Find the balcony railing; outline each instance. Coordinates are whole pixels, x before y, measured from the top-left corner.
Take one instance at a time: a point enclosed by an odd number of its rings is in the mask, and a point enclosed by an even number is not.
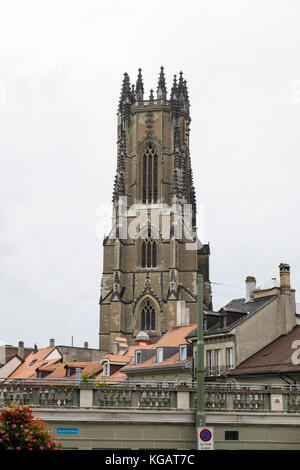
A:
[[[36,380],[31,382],[11,383],[0,383],[0,407],[9,406],[13,403],[19,405],[28,405],[32,407],[57,408],[93,408],[122,409],[126,408],[137,409],[181,409],[183,402],[185,409],[196,409],[196,383],[189,383],[171,386],[167,383],[162,383],[158,386],[154,383],[125,383],[113,385],[100,382],[75,384],[69,383],[60,384]],[[220,411],[227,412],[272,412],[278,411],[300,413],[300,386],[251,384],[223,383],[206,383],[205,388],[205,406],[207,411],[214,412]]]

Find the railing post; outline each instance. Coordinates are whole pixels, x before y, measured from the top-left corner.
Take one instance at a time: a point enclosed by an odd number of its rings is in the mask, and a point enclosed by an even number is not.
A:
[[[233,394],[231,390],[226,391],[224,392],[226,397],[225,402],[225,408],[228,410],[233,410]]]
[[[131,395],[131,407],[136,408],[138,408],[138,390],[134,389],[136,390],[132,390]]]
[[[32,390],[32,394],[33,404],[35,405],[39,405],[39,395],[40,389],[35,387]]]
[[[79,400],[79,404],[80,408],[89,408],[93,406],[93,389],[91,388],[85,389],[87,388],[80,388],[79,391],[80,395]]]

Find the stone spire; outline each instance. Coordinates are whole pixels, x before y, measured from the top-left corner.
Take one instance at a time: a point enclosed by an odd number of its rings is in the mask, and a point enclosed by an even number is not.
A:
[[[122,86],[120,99],[119,104],[119,112],[120,112],[122,116],[128,117],[130,113],[131,104],[132,100],[132,94],[129,76],[125,71]]]
[[[174,117],[177,119],[179,115],[179,105],[178,92],[177,77],[178,76],[174,75],[173,85],[171,89],[170,104],[172,113],[172,117]]]
[[[183,73],[181,70],[179,74],[178,89],[178,96],[180,105],[183,106],[185,102],[184,89]]]
[[[117,171],[115,176],[113,194],[113,201],[117,201],[119,198],[119,196],[125,195],[125,183],[126,161],[126,135],[124,129],[121,132],[121,137],[119,145],[119,151],[117,165]]]
[[[157,90],[157,99],[166,100],[167,94],[166,84],[165,79],[164,72],[164,68],[165,67],[161,66],[160,71]]]
[[[149,104],[153,104],[154,102],[154,100],[153,89],[150,90],[149,100]]]
[[[185,103],[188,111],[189,111],[190,105],[189,97],[188,93],[187,82],[185,79],[183,82],[183,91],[185,99]]]
[[[143,102],[144,92],[144,88],[142,76],[142,70],[140,67],[138,70],[138,73],[139,71],[136,83],[136,101],[139,103]]]

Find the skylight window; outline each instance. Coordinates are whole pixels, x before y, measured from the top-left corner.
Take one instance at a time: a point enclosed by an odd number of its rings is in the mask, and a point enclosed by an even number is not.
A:
[[[31,361],[29,365],[30,366],[31,366],[37,362],[37,359],[35,359]]]

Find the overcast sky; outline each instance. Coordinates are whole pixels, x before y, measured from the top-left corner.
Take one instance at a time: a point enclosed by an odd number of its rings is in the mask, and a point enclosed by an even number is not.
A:
[[[105,229],[101,213],[103,208],[110,207],[116,163],[116,112],[124,71],[135,82],[139,66],[143,69],[146,97],[152,87],[156,89],[160,65],[164,65],[169,91],[173,75],[182,70],[188,83],[191,105],[191,154],[198,205],[204,208],[204,241],[210,241],[214,308],[218,309],[231,298],[244,296],[244,283],[246,275],[255,275],[258,286],[279,275],[278,266],[282,261],[291,264],[291,281],[300,300],[299,212],[300,36],[300,1],[276,0],[143,1],[43,0],[10,1],[0,0],[0,276],[1,340],[13,344],[23,339],[25,346],[47,346],[50,338],[55,338],[57,344],[70,344],[73,335],[76,347],[88,340],[90,347],[98,347],[99,291],[102,268],[102,240]]]

